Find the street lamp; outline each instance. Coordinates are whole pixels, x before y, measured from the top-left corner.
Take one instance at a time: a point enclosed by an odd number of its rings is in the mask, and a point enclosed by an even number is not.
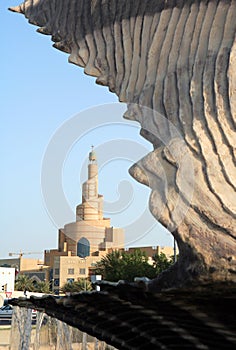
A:
[[[84,257],[80,257],[82,261],[83,259],[85,266],[85,271],[84,286],[84,290],[87,291],[86,280],[86,266],[87,268],[86,264],[86,260],[87,256],[82,256]]]
[[[82,258],[84,259],[85,265],[85,273],[84,286],[84,290],[86,291],[87,290],[86,281],[86,257]]]

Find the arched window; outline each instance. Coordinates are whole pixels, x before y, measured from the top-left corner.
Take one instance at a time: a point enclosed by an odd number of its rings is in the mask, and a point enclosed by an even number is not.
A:
[[[80,258],[85,258],[85,257],[90,255],[90,244],[88,240],[84,237],[83,237],[78,241],[77,246],[77,256],[82,257]]]

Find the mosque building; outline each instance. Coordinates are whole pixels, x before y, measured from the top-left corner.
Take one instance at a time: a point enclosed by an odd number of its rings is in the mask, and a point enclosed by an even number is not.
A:
[[[50,281],[54,294],[59,294],[60,289],[65,283],[70,282],[77,281],[78,279],[90,277],[93,273],[96,263],[100,261],[102,257],[106,255],[113,250],[119,250],[131,253],[138,249],[146,253],[152,265],[153,261],[152,258],[154,254],[159,254],[164,253],[168,259],[174,254],[173,247],[163,247],[157,246],[151,247],[125,248],[124,241],[124,229],[111,226],[110,218],[103,218],[103,196],[98,193],[98,171],[97,158],[92,146],[88,161],[88,179],[82,184],[82,203],[76,206],[75,221],[67,224],[58,230],[58,249],[44,250],[44,262],[37,259],[26,259],[22,256],[29,253],[20,253],[18,259],[0,259],[0,267],[17,268],[18,273],[28,275],[34,282],[45,281]],[[4,289],[5,284],[1,284]]]
[[[111,226],[110,218],[103,218],[103,196],[98,193],[98,167],[96,154],[92,147],[89,157],[88,166],[88,179],[82,184],[82,203],[76,207],[76,221],[65,225],[64,228],[59,229],[58,238],[58,249],[45,251],[45,264],[51,268],[51,274],[50,278],[53,282],[55,291],[59,290],[65,283],[69,281],[73,282],[80,278],[88,277],[89,272],[98,261],[112,249],[124,249],[124,230],[121,228],[115,228]]]

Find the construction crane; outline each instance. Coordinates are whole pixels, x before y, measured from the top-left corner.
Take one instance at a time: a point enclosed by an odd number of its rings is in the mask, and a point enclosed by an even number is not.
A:
[[[13,256],[17,255],[20,259],[23,255],[38,254],[42,254],[42,250],[41,252],[25,252],[19,251],[21,252],[13,253],[15,252],[11,252],[10,251],[9,256]]]

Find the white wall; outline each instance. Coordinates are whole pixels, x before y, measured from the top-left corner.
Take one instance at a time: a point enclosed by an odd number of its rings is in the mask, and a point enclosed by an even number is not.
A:
[[[15,276],[15,268],[4,267],[0,267],[0,291],[1,293],[10,292],[14,292]]]

